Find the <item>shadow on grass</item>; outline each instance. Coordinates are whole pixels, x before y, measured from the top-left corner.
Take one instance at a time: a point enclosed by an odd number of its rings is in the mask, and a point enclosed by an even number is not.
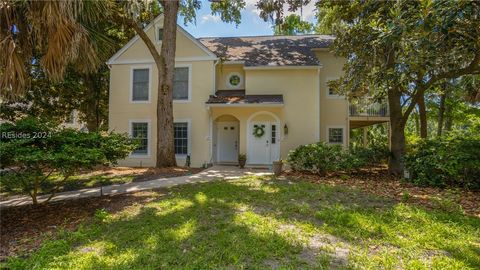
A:
[[[137,268],[156,269],[171,268],[244,268],[255,269],[284,267],[289,268],[314,268],[329,267],[323,260],[305,261],[300,254],[304,248],[300,235],[286,233],[279,229],[283,224],[301,224],[334,236],[351,246],[367,247],[371,242],[400,249],[405,248],[443,250],[451,257],[473,268],[480,266],[480,252],[475,243],[466,241],[468,234],[478,241],[480,220],[460,215],[426,211],[399,204],[350,189],[300,182],[279,181],[264,177],[261,181],[250,179],[228,182],[215,182],[172,188],[172,194],[160,200],[138,207],[127,208],[121,215],[111,217],[73,233],[64,235],[58,240],[49,242],[40,250],[26,260],[12,260],[10,266],[14,268],[29,268],[35,265],[44,268],[130,269]]]

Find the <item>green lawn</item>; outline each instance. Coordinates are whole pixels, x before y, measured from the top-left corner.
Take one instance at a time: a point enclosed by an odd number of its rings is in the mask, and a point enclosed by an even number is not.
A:
[[[115,214],[98,211],[94,222],[86,225],[74,232],[60,232],[58,239],[47,242],[27,259],[11,258],[7,266],[13,269],[253,269],[325,269],[333,268],[348,269],[480,269],[480,219],[459,214],[431,211],[382,199],[352,189],[302,182],[252,177],[229,182],[225,181],[183,186],[172,188],[169,193],[146,204],[137,204]]]

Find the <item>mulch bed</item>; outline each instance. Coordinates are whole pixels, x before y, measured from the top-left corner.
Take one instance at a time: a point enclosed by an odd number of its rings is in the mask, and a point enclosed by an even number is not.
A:
[[[398,178],[388,174],[387,168],[383,167],[378,167],[358,171],[348,176],[344,176],[336,174],[328,175],[323,177],[315,174],[289,171],[284,172],[281,176],[294,180],[307,181],[327,184],[335,186],[345,186],[357,188],[366,192],[372,193],[378,196],[386,197],[394,200],[416,204],[424,206],[430,209],[440,209],[448,211],[452,209],[447,209],[451,204],[439,204],[439,199],[447,199],[461,206],[465,214],[478,217],[480,218],[480,192],[470,191],[459,189],[446,189],[427,187],[419,187],[412,184],[400,181]],[[408,194],[407,200],[404,194]]]
[[[50,203],[45,205],[34,206],[30,205],[1,209],[0,218],[0,261],[4,261],[7,257],[11,256],[26,255],[39,247],[44,240],[54,237],[59,228],[63,228],[70,231],[76,229],[79,224],[90,221],[93,217],[96,210],[104,208],[110,213],[118,212],[135,203],[142,204],[155,199],[166,193],[160,190],[154,191],[149,191],[126,194],[71,200]]]

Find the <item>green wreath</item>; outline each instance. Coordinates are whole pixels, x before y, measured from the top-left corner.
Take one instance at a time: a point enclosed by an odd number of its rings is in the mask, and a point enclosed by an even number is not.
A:
[[[260,125],[254,125],[253,135],[257,138],[261,138],[265,134],[264,125],[258,126]]]

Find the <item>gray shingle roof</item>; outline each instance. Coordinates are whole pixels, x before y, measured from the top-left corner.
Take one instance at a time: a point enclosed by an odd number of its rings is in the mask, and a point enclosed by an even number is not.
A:
[[[245,95],[245,90],[218,90],[215,95],[211,95],[206,103],[209,104],[259,104],[263,103],[274,104],[283,104],[283,95]]]
[[[327,48],[333,43],[334,37],[330,35],[302,35],[300,36],[268,36],[246,37],[219,37],[199,38],[198,40],[219,57],[227,61],[244,61],[246,66],[311,66],[318,65],[319,61],[311,50],[315,48]]]

